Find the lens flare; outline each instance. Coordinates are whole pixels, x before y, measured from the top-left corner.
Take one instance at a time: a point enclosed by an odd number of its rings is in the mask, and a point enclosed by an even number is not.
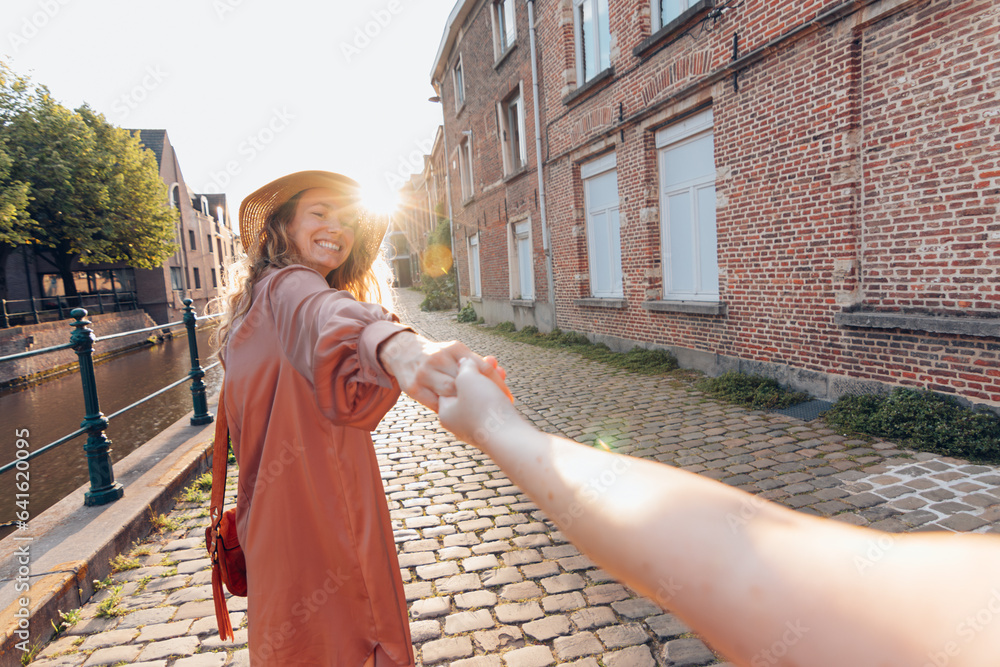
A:
[[[428,247],[423,254],[423,270],[426,275],[436,278],[445,275],[451,269],[453,262],[451,250],[447,246],[435,244]]]

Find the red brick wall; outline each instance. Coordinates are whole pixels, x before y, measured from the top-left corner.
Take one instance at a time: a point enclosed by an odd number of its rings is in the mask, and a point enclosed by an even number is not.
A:
[[[1000,338],[854,328],[833,322],[840,311],[891,309],[961,316],[1000,317],[1000,224],[998,220],[1000,132],[1000,12],[990,0],[915,5],[866,25],[856,15],[811,27],[805,25],[837,4],[829,2],[748,2],[641,60],[631,51],[649,32],[648,2],[611,0],[613,80],[605,87],[566,105],[564,95],[576,87],[570,0],[538,5],[546,134],[548,212],[553,238],[558,323],[561,328],[781,365],[802,370],[930,388],[1000,405]],[[641,308],[642,301],[660,298],[662,282],[655,130],[704,105],[714,110],[720,300],[728,309],[724,315],[653,313]],[[589,294],[580,163],[613,149],[617,155],[626,308],[610,309],[576,305],[573,301]],[[801,27],[801,32],[780,42],[739,73],[737,91],[731,73],[712,77],[732,60],[733,35],[738,32],[741,56]],[[484,284],[498,279],[483,265]],[[874,2],[864,10],[869,17],[883,6]]]
[[[469,296],[468,237],[478,232],[480,236],[480,266],[483,300],[510,301],[509,235],[510,221],[526,214],[531,215],[535,273],[535,301],[546,301],[546,279],[544,267],[540,215],[538,205],[533,101],[527,7],[521,2],[516,3],[517,36],[513,47],[497,66],[494,56],[490,2],[480,2],[467,19],[464,32],[446,58],[448,63],[441,89],[449,154],[447,165],[451,170],[451,189],[455,235],[455,253],[462,295]],[[507,98],[522,83],[528,165],[518,176],[504,176],[501,138],[498,134],[497,103]],[[470,201],[463,203],[457,153],[464,130],[472,130],[474,195]],[[451,72],[460,54],[463,62],[466,97],[465,106],[456,114],[454,85]]]

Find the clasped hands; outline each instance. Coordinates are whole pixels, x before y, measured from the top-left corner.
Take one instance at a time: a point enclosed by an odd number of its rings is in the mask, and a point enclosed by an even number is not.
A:
[[[395,377],[401,389],[414,399],[437,413],[441,410],[440,399],[457,397],[456,379],[463,368],[467,374],[474,371],[493,382],[512,402],[512,396],[505,382],[506,373],[494,356],[481,357],[459,341],[440,343],[431,341],[411,332],[400,332],[387,340],[379,349],[379,360],[388,372]]]

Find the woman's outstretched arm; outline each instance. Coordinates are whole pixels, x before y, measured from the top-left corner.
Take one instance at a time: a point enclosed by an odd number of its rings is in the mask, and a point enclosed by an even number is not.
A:
[[[440,399],[441,424],[491,456],[517,486],[523,489],[572,542],[612,575],[680,617],[735,664],[750,667],[793,665],[800,667],[996,667],[1000,659],[1000,538],[975,535],[931,534],[892,535],[804,515],[717,482],[658,463],[614,454],[541,432],[525,422],[492,382],[481,376],[473,365],[464,362],[457,378],[457,398]]]

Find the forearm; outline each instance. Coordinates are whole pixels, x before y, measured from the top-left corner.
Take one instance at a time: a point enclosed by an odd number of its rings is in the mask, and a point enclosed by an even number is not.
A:
[[[540,434],[522,421],[507,419],[502,428],[491,429],[483,447],[568,537],[602,567],[647,597],[675,612],[738,665],[796,664],[827,667],[924,664],[935,651],[944,652],[950,640],[961,644],[959,655],[949,657],[949,665],[981,665],[978,657],[1000,653],[1000,597],[991,636],[986,629],[962,644],[955,630],[965,617],[987,607],[991,588],[1000,591],[996,562],[1000,562],[1000,540],[977,541],[967,536],[958,542],[915,536],[893,536],[808,517],[702,477],[648,461],[608,454],[558,437]],[[977,569],[968,570],[970,541],[976,544]],[[875,559],[871,570],[859,571],[862,563]]]

